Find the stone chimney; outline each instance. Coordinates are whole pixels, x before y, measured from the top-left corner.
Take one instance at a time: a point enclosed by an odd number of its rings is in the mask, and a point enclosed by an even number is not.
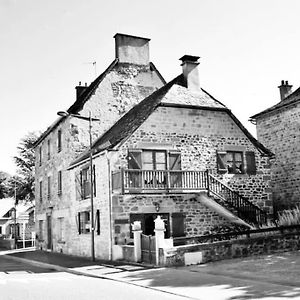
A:
[[[200,84],[199,80],[198,67],[199,64],[198,59],[201,58],[197,56],[185,55],[179,59],[182,61],[182,65],[181,63],[184,78],[186,87],[191,90],[200,90]]]
[[[279,85],[278,87],[280,91],[280,95],[281,101],[285,99],[288,95],[290,95],[292,91],[291,92],[292,88],[292,85],[290,85],[289,86],[288,81],[286,81],[282,80],[281,83],[280,87]]]
[[[120,63],[129,63],[139,65],[149,65],[149,43],[150,39],[146,38],[129,35],[117,33],[114,37],[115,39],[115,51],[116,57]]]
[[[75,87],[76,91],[76,100],[79,99],[79,98],[86,89],[87,88],[87,84],[86,82],[84,87],[83,85],[82,87],[81,82],[79,82],[79,85]]]

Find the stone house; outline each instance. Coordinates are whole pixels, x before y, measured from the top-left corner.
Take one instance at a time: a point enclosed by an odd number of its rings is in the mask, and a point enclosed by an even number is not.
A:
[[[275,155],[271,168],[272,180],[271,179],[272,196],[274,203],[274,210],[277,211],[290,208],[300,204],[300,87],[292,93],[292,85],[289,85],[287,81],[282,81],[279,87],[280,93],[280,102],[261,112],[251,117],[251,121],[256,124],[256,127],[258,140],[271,150]]]
[[[253,137],[226,106],[200,87],[198,71],[198,57],[186,55],[181,58],[183,73],[144,99],[133,107],[95,141],[92,148],[94,177],[94,190],[90,191],[89,161],[90,150],[83,152],[68,167],[70,181],[74,185],[68,190],[70,194],[69,224],[65,238],[66,244],[61,251],[87,256],[91,254],[90,231],[90,212],[91,208],[90,193],[94,195],[95,227],[95,256],[107,259],[119,259],[124,257],[124,250],[128,244],[132,243],[132,225],[134,221],[140,221],[142,230],[145,235],[152,235],[154,230],[154,219],[159,215],[166,224],[165,238],[172,238],[205,234],[233,223],[250,227],[264,223],[268,213],[272,213],[272,205],[269,185],[270,179],[270,169],[269,158],[273,154]]]
[[[37,245],[38,249],[51,249],[56,251],[73,252],[68,236],[68,230],[77,232],[74,215],[73,200],[73,182],[70,183],[67,169],[72,161],[89,146],[89,124],[84,119],[70,117],[60,117],[40,136],[35,145],[35,171],[36,215],[36,229],[38,238]],[[137,103],[164,85],[165,81],[149,58],[149,39],[141,37],[132,36],[118,33],[114,36],[115,40],[115,58],[108,68],[89,85],[79,84],[76,88],[76,99],[66,112],[70,114],[80,114],[87,117],[90,113],[93,118],[101,118],[101,122],[93,122],[93,132],[94,138],[102,134],[108,129],[123,115]]]

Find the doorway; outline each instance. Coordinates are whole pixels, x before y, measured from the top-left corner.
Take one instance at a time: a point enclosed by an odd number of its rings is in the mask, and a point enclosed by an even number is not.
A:
[[[47,215],[47,248],[48,250],[52,250],[52,219],[51,215]]]

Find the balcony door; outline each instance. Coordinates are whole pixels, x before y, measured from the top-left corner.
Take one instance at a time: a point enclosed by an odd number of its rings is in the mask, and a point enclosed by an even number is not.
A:
[[[167,168],[167,158],[166,151],[158,150],[144,150],[142,153],[142,168],[144,171],[144,180],[145,188],[154,188],[165,189],[167,182],[167,176],[166,172],[164,172]]]

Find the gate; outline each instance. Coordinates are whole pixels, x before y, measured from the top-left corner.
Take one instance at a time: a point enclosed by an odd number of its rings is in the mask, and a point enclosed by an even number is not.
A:
[[[156,264],[156,250],[155,252],[156,247],[155,236],[141,234],[141,257],[143,262],[151,264]]]

